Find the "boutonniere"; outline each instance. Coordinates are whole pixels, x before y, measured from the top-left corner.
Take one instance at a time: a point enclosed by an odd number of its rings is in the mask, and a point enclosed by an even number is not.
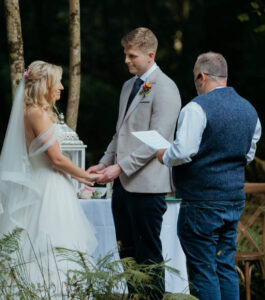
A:
[[[143,86],[141,92],[140,90],[140,95],[143,95],[144,97],[150,93],[152,88],[153,87],[149,84],[151,83],[146,82]]]

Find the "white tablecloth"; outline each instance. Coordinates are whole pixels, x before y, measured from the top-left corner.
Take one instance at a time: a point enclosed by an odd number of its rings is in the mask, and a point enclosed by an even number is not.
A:
[[[177,235],[177,222],[179,210],[179,202],[167,201],[168,209],[164,215],[162,227],[161,236],[164,260],[171,260],[166,264],[180,270],[180,276],[172,275],[167,270],[165,276],[166,282],[166,291],[174,293],[189,293],[188,284],[186,266],[185,256],[180,245]],[[116,246],[115,230],[113,220],[111,209],[111,199],[91,199],[89,200],[80,200],[81,205],[89,221],[94,225],[99,245],[94,254],[95,257],[106,255],[109,251],[115,252],[115,259],[119,259],[118,252]]]

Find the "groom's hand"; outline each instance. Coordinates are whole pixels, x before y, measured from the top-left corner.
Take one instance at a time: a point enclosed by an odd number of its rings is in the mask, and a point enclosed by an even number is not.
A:
[[[157,152],[156,156],[160,163],[163,164],[164,164],[163,160],[163,156],[166,150],[167,149],[159,149]]]
[[[101,171],[97,172],[99,174],[103,174],[97,179],[97,183],[101,184],[105,184],[112,181],[116,178],[121,174],[122,170],[118,164],[116,164],[108,167]]]
[[[102,163],[100,163],[97,165],[92,166],[86,170],[86,172],[91,173],[95,173],[99,171],[101,171],[107,167]]]

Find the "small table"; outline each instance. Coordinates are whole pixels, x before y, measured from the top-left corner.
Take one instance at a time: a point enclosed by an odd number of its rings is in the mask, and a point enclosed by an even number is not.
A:
[[[185,256],[181,247],[177,234],[177,222],[180,204],[179,199],[172,199],[168,198],[167,201],[168,208],[164,215],[161,233],[161,237],[163,250],[163,256],[165,260],[169,260],[166,264],[177,269],[181,272],[179,275],[170,274],[166,269],[165,275],[166,285],[166,291],[173,293],[189,293]],[[86,200],[80,200],[80,203],[88,219],[93,225],[95,228],[98,241],[98,246],[93,255],[97,258],[99,255],[104,256],[110,251],[114,253],[114,260],[119,259],[119,256],[116,244],[116,240],[115,231],[111,208],[111,199],[90,199]]]

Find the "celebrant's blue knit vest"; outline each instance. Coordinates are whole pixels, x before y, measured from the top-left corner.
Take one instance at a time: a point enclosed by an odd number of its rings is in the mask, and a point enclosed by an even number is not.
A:
[[[193,101],[200,105],[206,114],[207,123],[198,153],[193,157],[191,162],[173,168],[173,176],[177,195],[186,200],[228,200],[245,199],[244,186],[246,159],[246,155],[250,149],[252,139],[256,126],[258,116],[253,106],[246,100],[238,95],[234,89],[230,87],[213,89],[212,91],[194,98]]]

